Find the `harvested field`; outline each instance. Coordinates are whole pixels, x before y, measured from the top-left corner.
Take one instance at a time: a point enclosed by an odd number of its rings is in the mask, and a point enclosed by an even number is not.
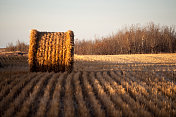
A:
[[[76,64],[75,62],[74,70],[79,71],[107,71],[114,70],[133,71],[172,71],[176,70],[176,54],[133,54],[131,55],[78,55],[74,57]]]
[[[44,72],[30,73],[27,64],[27,57],[22,56],[16,58],[11,56],[7,57],[3,56],[0,57],[0,61],[1,65],[0,70],[0,116],[17,116],[15,117],[23,116],[30,117],[34,116],[39,117],[47,116],[49,117],[62,116],[70,117],[74,116],[87,117],[94,116],[98,117],[113,116],[113,117],[142,116],[150,117],[155,116],[161,116],[165,117],[169,116],[173,117],[176,116],[176,54],[145,54],[143,55],[108,55],[104,56],[92,55],[75,55],[74,58],[75,62],[74,65],[74,69],[71,73],[65,72],[64,73]]]

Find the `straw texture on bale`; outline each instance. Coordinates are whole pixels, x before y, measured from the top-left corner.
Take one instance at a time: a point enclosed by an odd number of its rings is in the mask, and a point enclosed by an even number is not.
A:
[[[73,31],[61,32],[40,32],[36,30],[31,30],[30,37],[29,56],[29,62],[30,70],[31,72],[46,71],[53,71],[58,72],[63,71],[67,71],[71,72],[73,68],[73,64],[74,46],[74,35]]]

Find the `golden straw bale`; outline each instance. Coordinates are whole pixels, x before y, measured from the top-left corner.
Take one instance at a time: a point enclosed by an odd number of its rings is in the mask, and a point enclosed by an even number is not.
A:
[[[32,31],[31,29],[30,36],[30,42],[29,51],[28,56],[29,54],[29,61],[28,59],[30,70],[32,72],[36,71],[36,58],[35,58],[37,51],[37,35],[38,31],[34,29]]]
[[[73,31],[69,31],[71,30],[67,31],[66,36],[66,56],[65,65],[66,69],[65,67],[66,71],[71,71],[73,68],[73,63],[74,59],[73,61],[74,57],[74,35]]]
[[[74,46],[74,36],[73,31],[63,32],[40,32],[36,30],[31,30],[30,38],[29,55],[29,62],[30,70],[31,72],[44,71],[53,71],[58,72],[63,71],[67,71],[71,72],[73,68],[73,64]]]

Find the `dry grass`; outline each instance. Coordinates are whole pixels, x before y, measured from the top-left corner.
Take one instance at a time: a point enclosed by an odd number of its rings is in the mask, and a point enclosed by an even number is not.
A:
[[[75,55],[74,57],[75,61],[74,68],[75,71],[108,71],[115,70],[134,71],[142,71],[150,70],[157,71],[171,71],[176,70],[176,54],[174,53],[172,54],[140,54],[122,55]]]
[[[67,71],[71,72],[73,67],[73,63],[74,47],[74,36],[73,31],[61,32],[39,32],[36,30],[31,30],[30,40],[29,53],[29,62],[30,70],[31,72],[38,71],[53,71],[57,72],[62,71]]]

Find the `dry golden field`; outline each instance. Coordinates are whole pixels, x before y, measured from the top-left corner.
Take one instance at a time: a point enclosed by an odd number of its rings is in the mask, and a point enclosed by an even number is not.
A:
[[[42,117],[46,116],[50,117],[54,117],[58,116],[63,117],[126,117],[151,117],[155,116],[172,117],[176,116],[176,54],[138,54],[134,55],[74,55],[74,69],[72,73],[63,72],[65,73],[43,72],[29,72],[28,61],[27,63],[28,58],[24,56],[0,56],[0,116],[5,117]]]

